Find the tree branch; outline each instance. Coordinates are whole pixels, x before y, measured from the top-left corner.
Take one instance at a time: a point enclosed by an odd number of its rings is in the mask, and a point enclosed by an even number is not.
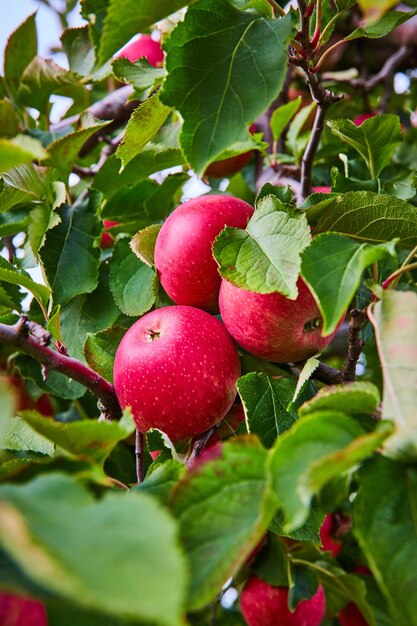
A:
[[[136,468],[137,483],[140,484],[142,483],[144,478],[143,457],[144,439],[144,435],[138,430],[136,430],[135,443]]]
[[[356,366],[359,358],[364,346],[365,342],[360,336],[361,330],[367,320],[367,315],[366,310],[356,309],[351,310],[351,316],[348,335],[348,351],[344,365],[341,374],[341,382],[353,382],[356,377]]]
[[[105,416],[115,419],[121,417],[121,410],[113,386],[93,370],[76,359],[61,354],[47,345],[50,341],[51,335],[43,329],[43,333],[40,333],[39,328],[35,327],[31,321],[30,323],[25,315],[14,325],[0,324],[0,342],[7,345],[15,346],[42,364],[45,368],[53,370],[63,374],[81,384],[98,397],[104,407]]]

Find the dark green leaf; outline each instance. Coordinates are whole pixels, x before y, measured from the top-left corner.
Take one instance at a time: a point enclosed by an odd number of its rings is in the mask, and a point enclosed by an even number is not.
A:
[[[175,486],[182,477],[186,470],[185,465],[174,460],[168,460],[156,467],[145,479],[136,489],[143,493],[147,493],[155,497],[163,504],[168,504]]]
[[[13,106],[11,102],[7,100],[0,100],[0,137],[12,137],[16,135],[18,131],[19,125],[19,120],[17,116]]]
[[[4,281],[12,284],[21,286],[29,290],[34,296],[42,307],[46,310],[51,293],[49,288],[43,285],[34,282],[26,271],[17,269],[10,263],[7,260],[0,256],[0,281]]]
[[[112,63],[113,75],[122,82],[131,84],[138,93],[142,93],[149,89],[155,89],[162,81],[166,74],[165,69],[152,66],[146,59],[138,59],[135,63],[131,63],[127,58],[124,57],[115,59]]]
[[[110,382],[113,382],[113,365],[116,351],[121,340],[127,329],[118,326],[113,327],[94,334],[88,333],[84,348],[84,352],[86,360],[90,367]]]
[[[138,232],[132,239],[130,245],[132,250],[139,259],[151,267],[154,266],[154,252],[156,240],[161,227],[159,224],[153,224]]]
[[[95,56],[94,51],[90,37],[89,27],[87,26],[66,29],[62,35],[61,39],[63,46],[68,58],[70,70],[84,77],[91,77],[94,69],[95,61]]]
[[[381,17],[378,16],[378,11],[374,11],[375,3],[372,2],[373,11],[379,18],[364,26],[358,28],[344,39],[348,41],[361,37],[372,38],[379,38],[384,37],[394,30],[396,27],[410,19],[417,11],[410,11],[406,12],[400,11],[390,11]],[[397,3],[389,1],[389,7]]]
[[[41,169],[30,163],[15,168],[2,175],[4,185],[0,195],[0,212],[6,211],[18,205],[35,200],[40,200],[46,192],[46,184],[45,177]]]
[[[278,95],[282,87],[286,71],[286,50],[293,33],[292,15],[277,19],[269,19],[254,13],[239,11],[226,2],[220,3],[216,0],[199,0],[188,8],[184,21],[179,23],[166,43],[168,76],[165,82],[161,98],[168,105],[178,109],[185,120],[180,140],[185,155],[198,174],[202,174],[210,163],[220,156],[229,146],[246,138],[248,124],[261,113]]]

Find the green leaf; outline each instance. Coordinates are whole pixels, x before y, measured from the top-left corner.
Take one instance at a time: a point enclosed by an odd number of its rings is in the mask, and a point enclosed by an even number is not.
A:
[[[46,164],[59,170],[60,176],[68,176],[72,169],[73,164],[77,161],[77,158],[82,147],[87,140],[99,130],[110,122],[100,122],[98,121],[82,129],[68,134],[63,137],[52,142],[48,147],[49,158],[46,160]]]
[[[166,75],[166,69],[152,66],[146,59],[140,59],[133,63],[130,62],[128,58],[123,57],[115,59],[112,63],[113,74],[121,82],[131,84],[137,93],[142,93],[149,89],[155,89],[162,81]]]
[[[124,167],[135,157],[139,154],[145,145],[151,140],[161,127],[172,110],[163,104],[159,98],[159,94],[157,93],[149,98],[134,111],[129,120],[123,140],[119,146],[116,153],[121,160]]]
[[[279,292],[292,299],[296,298],[298,293],[296,285],[301,265],[301,253],[310,243],[310,234],[305,214],[283,205],[277,197],[270,195],[258,201],[257,207],[245,230],[226,227],[214,241],[213,252],[219,267],[220,274],[229,281],[241,288],[260,293]]]
[[[13,417],[9,422],[9,428],[4,437],[0,438],[0,448],[3,449],[19,451],[27,451],[36,452],[44,455],[53,456],[55,448],[51,442],[41,434],[39,434],[26,422],[24,417]],[[32,414],[37,416],[38,420],[49,422],[50,420],[39,414],[35,411],[31,411]],[[26,412],[21,413],[24,416]]]
[[[84,352],[86,360],[90,367],[110,382],[113,382],[113,367],[116,351],[121,340],[127,329],[117,326],[112,327],[94,334],[88,333],[84,348]]]
[[[378,388],[370,382],[361,381],[352,383],[327,386],[323,387],[312,399],[306,402],[300,407],[299,412],[300,417],[307,415],[316,411],[327,410],[342,410],[352,415],[357,415],[376,412],[380,402],[380,394]]]
[[[391,195],[374,193],[369,191],[353,191],[340,195],[336,195],[324,202],[315,227],[315,233],[334,231],[345,234],[359,241],[365,241],[376,244],[390,241],[395,238],[399,238],[398,246],[411,249],[417,244],[417,208],[413,205]]]
[[[248,134],[247,127],[280,93],[286,73],[287,46],[293,34],[293,20],[292,15],[277,19],[269,19],[256,13],[240,11],[234,8],[227,2],[220,3],[216,0],[200,0],[191,4],[183,21],[179,23],[166,42],[168,76],[164,84],[161,98],[166,104],[179,110],[185,121],[181,135],[181,145],[188,160],[199,175],[203,174],[209,163],[216,160],[229,146],[246,138]]]
[[[65,204],[56,211],[62,221],[47,232],[44,245],[40,250],[40,255],[50,285],[53,291],[55,304],[64,304],[79,294],[92,292],[97,287],[100,251],[98,247],[98,238],[101,234],[101,223],[96,214],[95,200],[71,206]]]
[[[146,476],[143,482],[133,489],[138,489],[141,493],[146,493],[155,497],[163,504],[168,504],[174,489],[179,481],[185,473],[186,469],[185,465],[174,460],[168,460],[156,467],[151,474]]]
[[[121,9],[120,0],[109,0],[107,12],[104,21],[98,56],[98,60],[100,64],[104,62],[135,35],[141,32],[145,32],[149,27],[163,18],[170,15],[189,3],[189,0],[158,0],[158,3],[151,0],[124,0],[122,10]]]
[[[12,284],[21,286],[31,292],[42,307],[46,310],[51,293],[49,288],[43,285],[34,282],[26,271],[17,269],[10,263],[7,260],[0,256],[0,281],[4,281]]]
[[[223,585],[241,566],[264,534],[274,511],[274,506],[271,501],[264,471],[266,452],[263,447],[252,438],[246,437],[235,442],[222,444],[222,455],[213,461],[198,465],[183,478],[174,494],[172,508],[180,523],[180,534],[190,565],[190,582],[188,600],[188,609],[193,610],[201,608],[216,597]]]
[[[22,75],[26,67],[37,53],[37,37],[35,19],[35,13],[33,13],[14,31],[8,40],[5,50],[4,59],[4,71],[6,83],[12,95],[15,96],[19,88]]]
[[[69,28],[64,31],[61,37],[61,41],[68,58],[70,70],[82,76],[89,78],[92,76],[95,64],[95,55],[90,36],[90,30],[88,25],[75,28]]]
[[[63,399],[72,400],[82,397],[86,392],[86,388],[84,386],[65,375],[52,370],[48,371],[47,379],[44,381],[41,373],[41,367],[39,363],[33,359],[21,354],[15,359],[14,363],[23,377],[34,381],[39,388],[48,393],[51,393]]]
[[[318,546],[321,545],[320,530],[325,518],[325,512],[321,510],[314,500],[310,506],[310,510],[306,520],[301,526],[295,529],[289,529],[285,522],[285,517],[283,511],[281,510],[275,515],[270,525],[269,530],[281,537],[286,537],[298,541],[307,541]]]
[[[307,144],[308,138],[308,133],[302,133],[303,128],[315,108],[318,105],[313,101],[310,105],[304,107],[299,111],[290,125],[286,139],[286,145],[295,157],[298,163],[301,155]]]
[[[374,326],[379,356],[384,378],[383,407],[383,418],[392,420],[396,425],[397,433],[386,443],[386,448],[393,456],[410,460],[414,462],[417,457],[417,419],[415,397],[415,391],[417,387],[417,340],[415,330],[417,322],[417,295],[411,291],[404,292],[387,290],[382,295],[382,300],[375,305],[374,314],[371,319]]]
[[[244,408],[249,432],[258,436],[265,447],[269,448],[273,445],[277,437],[290,428],[295,423],[297,416],[295,411],[289,412],[287,407],[293,395],[296,384],[293,379],[273,379],[263,373],[250,373],[238,379],[237,386]]]
[[[274,141],[277,141],[295,114],[299,110],[302,100],[300,96],[298,98],[276,108],[273,113],[271,117],[270,125],[272,132]]]
[[[362,37],[371,38],[380,38],[384,37],[394,30],[398,26],[406,21],[415,15],[417,11],[409,11],[405,12],[399,11],[390,11],[381,17],[379,16],[380,12],[380,9],[375,7],[375,1],[371,0],[372,4],[372,10],[375,20],[370,23],[356,29],[349,35],[344,40],[349,41]],[[389,1],[390,6],[397,3]],[[381,1],[376,4],[381,6]],[[366,4],[362,0],[361,5]],[[383,4],[387,4],[386,0]]]
[[[27,136],[21,135],[17,135],[17,136],[11,139],[0,138],[0,173],[4,172],[35,159],[40,160],[47,158],[47,153],[43,148],[39,141]]]
[[[95,290],[91,293],[78,295],[61,308],[61,327],[63,340],[70,354],[81,361],[85,361],[85,345],[89,333],[96,333],[112,326],[120,316],[120,311],[113,299],[109,287],[109,270],[107,264],[101,264],[99,274],[99,281]],[[96,306],[99,301],[100,307]]]
[[[55,94],[69,97],[73,99],[76,106],[72,108],[72,112],[86,109],[89,104],[89,92],[84,85],[81,84],[77,75],[70,71],[63,69],[51,59],[46,59],[36,56],[26,68],[21,79],[18,95],[19,101],[24,105],[36,108],[43,114],[47,113],[47,106],[51,95]]]
[[[417,626],[417,598],[413,591],[417,584],[417,571],[415,567],[415,556],[417,552],[417,525],[415,513],[417,505],[416,497],[417,491],[417,474],[415,466],[398,463],[378,455],[359,472],[360,485],[354,507],[353,531],[380,587],[386,596],[389,608],[396,626]]]
[[[157,237],[161,227],[161,224],[153,224],[137,232],[135,236],[132,239],[130,245],[132,250],[140,260],[150,267],[154,267],[154,251]]]
[[[0,407],[0,442],[4,442],[4,439],[7,434],[9,428],[9,424],[14,413],[14,398],[6,379],[0,371],[0,391],[2,399]],[[0,448],[5,447],[0,443]]]
[[[401,129],[399,116],[395,115],[376,115],[364,121],[359,127],[350,120],[346,119],[338,120],[331,120],[327,122],[333,133],[356,150],[362,157],[365,161],[373,179],[377,178],[384,167],[391,162],[394,152],[403,139]]]
[[[6,211],[19,205],[28,202],[41,199],[46,192],[45,178],[41,169],[29,162],[28,164],[19,166],[3,174],[2,178],[4,185],[0,193],[0,212]]]
[[[258,577],[274,586],[288,586],[288,559],[286,547],[283,541],[271,533],[266,534],[266,543],[256,558],[256,562],[252,567]]]
[[[319,365],[320,361],[314,357],[310,357],[305,363],[299,375],[293,397],[286,410],[293,410],[295,403],[299,397],[306,387],[312,375]]]
[[[136,492],[107,494],[97,501],[75,479],[62,474],[48,474],[21,486],[0,486],[0,543],[28,577],[49,591],[56,593],[80,606],[129,620],[145,620],[168,626],[179,626],[185,589],[185,570],[183,558],[178,548],[176,526],[167,512],[148,496]],[[119,563],[116,577],[114,573],[114,563]]]
[[[318,411],[299,420],[288,432],[278,439],[274,447],[270,452],[270,472],[272,479],[272,485],[285,516],[284,530],[292,530],[301,526],[307,518],[312,498],[317,492],[310,483],[311,472],[316,467],[326,467],[327,460],[333,453],[346,451],[348,461],[350,457],[348,446],[364,433],[356,422],[341,411]],[[331,465],[327,464],[326,481],[334,477]],[[357,462],[356,457],[352,464]]]
[[[137,258],[130,248],[128,239],[124,239],[117,242],[110,264],[110,290],[118,306],[123,313],[130,316],[140,316],[151,308],[155,301],[157,293],[157,280],[155,272],[147,265]]]
[[[126,411],[120,421],[111,421],[82,420],[67,423],[57,422],[51,419],[47,419],[34,411],[23,411],[22,416],[23,420],[35,431],[52,442],[78,460],[90,463],[103,464],[105,460],[118,442],[125,439],[134,432],[135,428],[130,412]]]
[[[311,244],[303,253],[301,273],[314,295],[324,320],[323,327],[323,336],[333,333],[344,314],[358,287],[364,270],[373,263],[395,254],[395,240],[381,245],[360,244],[336,233],[325,233],[314,238]]]
[[[0,100],[0,137],[12,137],[16,135],[18,131],[19,127],[19,120],[17,115],[11,102],[3,99],[4,100]]]

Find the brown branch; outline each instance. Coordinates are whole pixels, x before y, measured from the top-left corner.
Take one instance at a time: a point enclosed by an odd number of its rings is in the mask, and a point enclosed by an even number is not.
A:
[[[351,317],[349,327],[348,342],[348,351],[344,365],[341,374],[341,382],[354,382],[356,375],[356,366],[359,358],[364,346],[364,341],[360,336],[361,330],[367,320],[367,315],[366,310],[356,309],[351,310]]]
[[[45,367],[63,374],[81,384],[98,397],[105,408],[105,415],[115,419],[121,417],[121,410],[113,386],[93,370],[76,359],[61,354],[45,344],[50,341],[50,334],[45,330],[41,338],[39,328],[36,332],[36,336],[32,334],[35,329],[32,322],[29,322],[26,316],[22,316],[15,325],[0,324],[0,343],[17,347],[23,352],[35,359]]]
[[[350,80],[349,83],[354,87],[358,87],[367,92],[371,91],[375,87],[381,82],[385,82],[393,77],[395,71],[412,52],[412,48],[409,46],[403,45],[385,61],[384,65],[378,73],[368,79],[360,78]]]
[[[143,460],[144,440],[144,435],[138,430],[136,430],[135,443],[136,468],[137,483],[140,484],[143,482],[144,476]]]
[[[341,371],[328,365],[324,363],[320,362],[318,366],[312,374],[312,378],[329,385],[337,384],[341,384]]]
[[[186,461],[186,466],[191,467],[197,458],[202,452],[205,448],[209,439],[216,429],[219,424],[218,424],[213,427],[209,429],[194,439],[191,452]]]

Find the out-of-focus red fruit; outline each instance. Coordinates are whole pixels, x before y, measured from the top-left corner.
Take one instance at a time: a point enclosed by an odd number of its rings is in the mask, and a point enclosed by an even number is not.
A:
[[[369,626],[367,622],[357,607],[354,603],[348,603],[340,612],[338,616],[339,621],[341,626]]]
[[[325,194],[331,193],[331,187],[327,186],[315,186],[317,187],[313,187],[312,190],[315,193],[327,193]]]
[[[231,177],[245,167],[249,162],[254,154],[253,150],[229,158],[216,161],[209,165],[205,172],[205,176],[217,178]],[[253,123],[249,128],[249,131],[252,135],[255,131],[255,126]]]
[[[29,395],[22,379],[16,375],[9,376],[5,375],[5,380],[12,392],[15,399],[14,411],[18,414],[19,412],[27,410],[35,410],[46,417],[51,417],[54,415],[54,411],[50,397],[46,394],[42,394],[37,400],[32,399]]]
[[[105,230],[103,232],[100,245],[101,249],[107,249],[113,247],[114,243],[114,237],[108,232],[106,232],[106,230],[118,225],[119,223],[116,221],[108,220],[104,220],[103,222]]]
[[[142,34],[139,39],[137,39],[123,48],[117,55],[116,58],[127,58],[132,63],[143,57],[152,65],[156,67],[163,65],[164,55],[160,42],[156,41],[148,34]]]
[[[365,565],[357,565],[352,571],[356,573],[373,576],[372,571]]]
[[[377,113],[375,112],[369,112],[360,115],[356,117],[353,121],[355,125],[359,126],[365,121],[377,115]]]
[[[278,293],[261,294],[245,290],[235,286],[226,280],[222,280],[219,298],[220,312],[226,328],[239,345],[252,354],[265,360],[283,363],[298,362],[308,358],[321,351],[328,345],[338,330],[326,337],[322,337],[322,317],[313,296],[305,282],[300,278],[297,283],[298,297],[293,301]]]
[[[195,437],[218,423],[230,410],[236,395],[236,381],[240,374],[240,362],[238,352],[234,343],[223,324],[218,320],[202,310],[184,306],[168,306],[148,313],[129,328],[117,349],[114,365],[114,386],[121,408],[130,406],[138,429],[143,433],[152,428],[158,428],[167,434],[173,442]]]
[[[23,596],[7,593],[0,593],[0,626],[47,626],[47,616],[45,606],[39,601]]]
[[[218,312],[218,295],[221,279],[212,252],[212,243],[225,226],[245,228],[254,210],[249,204],[235,197],[224,195],[205,195],[188,201],[176,208],[163,225],[157,237],[154,256],[156,266],[161,283],[167,294],[176,304],[194,306],[213,312]]]
[[[252,577],[246,583],[241,594],[240,605],[243,616],[248,626],[320,626],[325,613],[325,594],[320,584],[316,593],[312,598],[301,601],[297,606],[294,612],[290,612],[288,605],[288,588],[282,587],[274,587],[257,577]]]
[[[335,540],[333,535],[334,529],[333,518],[331,514],[326,516],[326,517],[320,529],[320,538],[323,545],[323,549],[331,552],[334,557],[338,555],[342,547],[341,543]]]
[[[161,454],[161,450],[153,450],[155,451],[150,451],[150,455],[153,461]]]

